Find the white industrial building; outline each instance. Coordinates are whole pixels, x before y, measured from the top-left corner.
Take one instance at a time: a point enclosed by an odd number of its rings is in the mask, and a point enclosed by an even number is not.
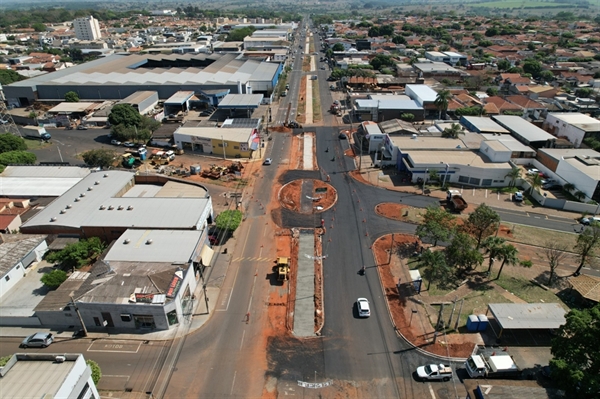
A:
[[[28,235],[16,234],[4,235],[0,234],[0,299],[12,288],[15,287],[18,283],[27,273],[27,269],[32,263],[41,261],[48,248],[46,240],[47,235]]]
[[[432,61],[437,62],[442,62],[454,66],[458,64],[466,65],[467,61],[467,56],[454,52],[450,52],[426,51],[425,54],[425,58]]]
[[[567,138],[576,148],[580,147],[586,137],[593,137],[598,138],[600,135],[600,121],[585,114],[577,112],[571,113],[548,113],[544,123],[544,128],[552,132],[555,136]]]
[[[92,372],[82,354],[44,353],[17,353],[12,356],[4,367],[0,368],[0,395],[4,398],[33,399],[47,398],[92,399],[100,399],[99,394],[92,378]]]
[[[8,166],[0,176],[0,197],[16,198],[49,197],[57,197],[63,194],[90,174],[90,169],[85,167],[71,166],[50,166],[24,165],[22,166]]]
[[[102,36],[98,20],[92,16],[87,17],[74,19],[73,24],[74,28],[77,39],[82,40],[93,41],[98,39]]]

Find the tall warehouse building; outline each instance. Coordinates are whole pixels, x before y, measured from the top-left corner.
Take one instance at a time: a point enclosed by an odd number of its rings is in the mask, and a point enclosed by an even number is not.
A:
[[[92,16],[87,17],[75,19],[73,23],[77,39],[82,40],[88,40],[90,41],[98,39],[101,37],[101,33],[98,21]]]

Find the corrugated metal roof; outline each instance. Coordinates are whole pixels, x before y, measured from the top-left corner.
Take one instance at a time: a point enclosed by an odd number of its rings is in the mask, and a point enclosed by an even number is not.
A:
[[[38,178],[83,178],[91,173],[90,169],[86,167],[70,166],[44,166],[28,165],[26,166],[7,166],[1,176],[1,177]]]
[[[179,127],[174,135],[180,134],[195,137],[223,140],[244,143],[249,141],[251,135],[253,130],[252,128],[231,128],[223,129],[215,127]]]
[[[490,304],[487,306],[502,329],[557,329],[566,322],[565,317],[566,311],[557,303],[501,303],[497,304]]]
[[[587,115],[582,113],[577,112],[575,113],[550,113],[550,115],[561,121],[571,125],[580,129],[586,132],[595,132],[600,131],[600,121]]]
[[[26,256],[42,242],[48,236],[44,235],[19,235],[10,237],[10,241],[0,244],[0,278],[2,278]]]
[[[72,374],[75,377],[74,369],[76,365],[75,361],[56,362],[50,357],[46,360],[19,360],[7,370],[6,374],[0,379],[0,391],[5,398],[22,398],[26,399],[41,398],[54,398],[55,396],[67,382]]]
[[[138,104],[154,96],[158,99],[158,93],[155,91],[137,91],[119,102],[120,103],[134,104]]]
[[[509,134],[510,132],[491,119],[487,117],[464,116],[463,118],[478,129],[479,132],[484,133],[496,133]]]
[[[90,111],[92,111],[97,108],[103,104],[103,102],[63,102],[47,111],[51,113],[68,112],[73,112],[84,113]]]
[[[507,129],[522,137],[530,143],[540,141],[545,141],[557,138],[556,137],[527,121],[519,116],[509,115],[495,115],[491,118]]]
[[[437,151],[424,149],[420,150],[409,151],[408,155],[415,166],[420,167],[431,165],[440,165],[440,159],[451,166],[468,165],[472,167],[477,167],[489,169],[505,169],[508,173],[512,168],[508,162],[500,163],[496,163],[490,162],[485,159],[475,150],[471,151],[466,149],[463,152],[458,150],[454,151],[443,150]]]
[[[173,95],[165,101],[165,105],[170,104],[175,104],[179,105],[184,103],[194,95],[194,91],[178,91]]]
[[[221,109],[232,109],[241,108],[245,109],[252,108],[258,108],[260,105],[264,96],[261,94],[227,94],[217,106]]]
[[[58,197],[66,192],[82,180],[81,178],[29,178],[21,177],[17,178],[10,177],[8,178],[0,177],[0,195],[5,196],[14,196],[21,197],[25,196],[36,197]]]

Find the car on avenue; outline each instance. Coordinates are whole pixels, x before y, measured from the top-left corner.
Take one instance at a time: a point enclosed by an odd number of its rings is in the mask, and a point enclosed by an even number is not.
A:
[[[588,216],[590,217],[585,217],[580,220],[580,223],[584,225],[589,225],[592,223],[600,223],[600,216]]]
[[[135,145],[134,143],[130,142],[125,142],[122,144],[126,147],[134,147]]]
[[[513,201],[518,202],[522,202],[524,198],[523,192],[519,191],[518,191],[513,194]]]
[[[442,364],[428,364],[430,365],[421,366],[417,368],[416,372],[418,377],[420,381],[429,380],[438,380],[449,381],[452,377],[452,370],[449,366]]]
[[[266,158],[263,163],[263,165],[271,165],[272,163],[272,159],[270,158]]]
[[[33,347],[38,347],[45,348],[53,343],[54,339],[52,333],[42,332],[38,332],[27,337],[21,342],[20,347],[24,348]]]
[[[119,146],[122,144],[120,141],[113,139],[112,141],[111,139],[111,144]]]
[[[356,302],[357,304],[358,313],[359,317],[370,317],[371,314],[370,309],[369,301],[365,298],[358,298]]]

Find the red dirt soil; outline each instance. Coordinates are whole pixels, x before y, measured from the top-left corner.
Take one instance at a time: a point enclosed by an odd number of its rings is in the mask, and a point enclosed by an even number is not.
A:
[[[318,213],[326,211],[334,205],[337,199],[337,192],[333,187],[326,183],[319,180],[313,180],[313,190],[312,195],[314,198],[321,197],[320,201],[314,201],[314,204],[323,207],[323,209],[317,211],[313,205],[312,213]],[[279,203],[285,208],[299,213],[299,211],[301,200],[301,189],[303,180],[295,180],[283,186],[279,194]],[[322,189],[327,188],[327,192],[325,196],[321,193],[317,192],[317,189]]]

